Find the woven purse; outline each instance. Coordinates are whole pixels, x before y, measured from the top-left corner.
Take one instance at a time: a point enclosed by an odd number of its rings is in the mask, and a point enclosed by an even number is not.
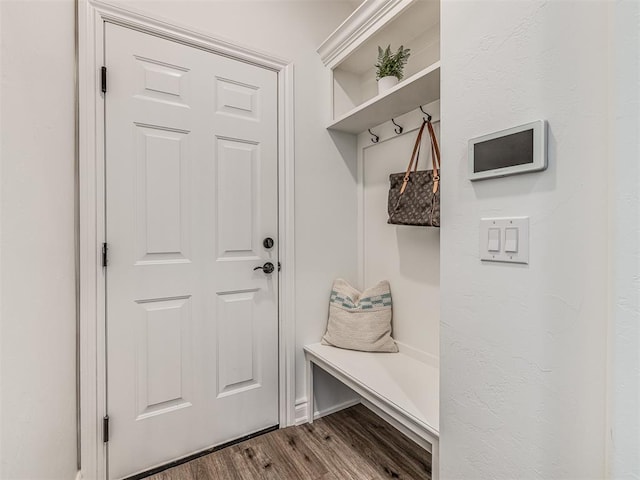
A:
[[[390,175],[390,187],[388,199],[388,224],[440,227],[440,151],[431,121],[425,120],[420,128],[406,172],[402,173],[395,173]],[[420,153],[420,147],[425,125],[429,132],[433,163],[433,170],[417,170]]]

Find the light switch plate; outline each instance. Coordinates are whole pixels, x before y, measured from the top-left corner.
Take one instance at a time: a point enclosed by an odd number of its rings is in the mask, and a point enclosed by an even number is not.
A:
[[[480,232],[479,241],[480,257],[481,261],[529,264],[529,217],[510,217],[508,218],[484,218],[480,220]],[[499,246],[499,250],[495,251],[489,250],[491,244],[495,245],[495,242],[490,242],[490,231],[495,233],[495,229],[499,229],[500,233]],[[513,243],[512,239],[514,231],[511,229],[516,229],[516,239],[517,247],[515,252],[508,252],[504,250],[507,248],[512,249]],[[507,242],[507,229],[509,229],[511,241]]]

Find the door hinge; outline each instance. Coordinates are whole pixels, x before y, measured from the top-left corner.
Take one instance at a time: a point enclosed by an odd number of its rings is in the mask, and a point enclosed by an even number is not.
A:
[[[103,419],[103,443],[105,443],[109,442],[109,417],[107,414]]]
[[[101,70],[101,91],[104,93],[108,92],[107,91],[107,67],[102,65]]]
[[[281,271],[281,262],[278,262],[278,271]]]
[[[108,263],[108,246],[106,242],[102,244],[102,267],[107,267]]]

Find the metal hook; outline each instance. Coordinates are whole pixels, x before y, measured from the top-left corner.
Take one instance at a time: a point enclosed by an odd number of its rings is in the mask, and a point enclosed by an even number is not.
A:
[[[423,109],[422,106],[419,106],[419,107],[423,114],[427,115],[427,119],[424,120],[431,123],[432,116]]]
[[[402,134],[403,132],[403,127],[396,123],[394,119],[393,118],[391,119],[392,123],[398,128],[396,128],[393,130],[397,133],[395,134]]]
[[[369,127],[368,131],[372,136],[371,141],[374,143],[378,143],[379,141],[379,136],[373,133]]]

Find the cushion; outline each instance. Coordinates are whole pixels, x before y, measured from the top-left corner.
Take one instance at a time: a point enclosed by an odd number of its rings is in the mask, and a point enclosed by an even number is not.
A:
[[[346,349],[373,352],[397,352],[398,348],[391,335],[392,303],[389,281],[382,281],[373,287],[360,292],[343,279],[336,279],[333,285],[330,298],[329,315],[327,330],[322,340],[322,344]]]

